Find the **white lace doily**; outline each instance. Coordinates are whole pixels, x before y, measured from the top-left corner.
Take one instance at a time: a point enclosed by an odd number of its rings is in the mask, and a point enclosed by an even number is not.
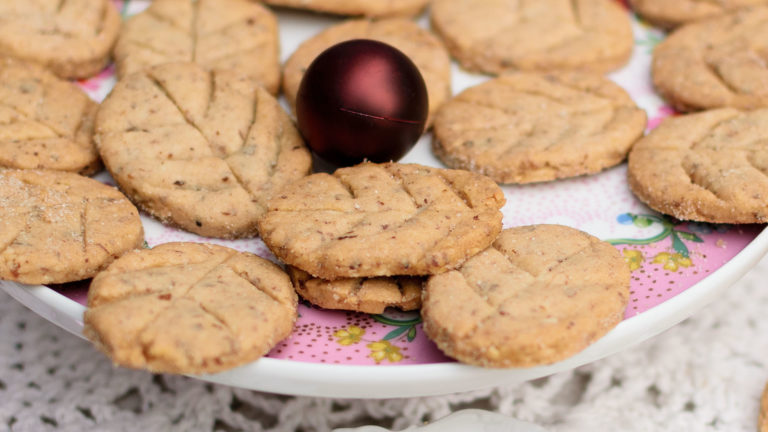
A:
[[[47,322],[0,291],[0,430],[19,432],[58,431],[305,431],[328,431],[334,428],[376,424],[399,430],[433,420],[463,408],[484,408],[538,424],[553,432],[608,431],[755,431],[760,396],[768,376],[768,317],[768,257],[716,302],[663,334],[617,355],[578,369],[520,385],[438,397],[382,400],[347,400],[280,396],[214,385],[179,376],[158,375],[116,368],[87,343]]]

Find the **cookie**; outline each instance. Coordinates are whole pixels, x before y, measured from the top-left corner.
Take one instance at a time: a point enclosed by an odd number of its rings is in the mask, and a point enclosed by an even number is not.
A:
[[[412,16],[418,14],[425,7],[429,0],[317,0],[265,0],[264,2],[271,5],[276,6],[304,9],[317,12],[341,15],[375,17],[398,16]]]
[[[768,223],[768,149],[765,144],[768,137],[768,109],[746,112],[725,108],[665,119],[660,126],[638,142],[629,154],[628,182],[633,193],[651,208],[679,219],[723,223]]]
[[[333,174],[317,173],[286,186],[269,203],[269,210],[258,223],[262,238],[269,248],[283,261],[322,279],[331,280],[346,278],[400,275],[424,275],[447,271],[488,246],[501,229],[502,214],[499,210],[506,201],[501,190],[490,178],[465,171],[432,168],[414,164],[385,163],[381,164],[364,163],[357,166],[339,169]]]
[[[141,245],[143,241],[143,229],[136,208],[118,191],[93,179],[66,172],[38,170],[16,170],[0,168],[0,278],[28,284],[53,284],[70,282],[90,278],[122,254]]]
[[[60,79],[40,66],[9,58],[0,58],[0,167],[27,169],[50,169],[76,172],[87,176],[96,172],[101,168],[100,159],[92,141],[93,123],[98,105],[74,84]]]
[[[154,0],[145,11],[132,17],[124,24],[114,50],[118,76],[123,77],[159,64],[175,62],[193,62],[208,70],[230,69],[251,77],[273,94],[277,92],[280,80],[279,51],[277,20],[273,13],[257,2],[244,0]]]
[[[669,29],[684,24],[720,15],[744,7],[768,3],[768,0],[727,0],[723,1],[691,0],[678,0],[674,1],[662,0],[630,0],[629,2],[634,10],[646,20],[657,26]]]
[[[486,175],[500,183],[528,183],[595,173],[622,162],[632,145],[643,133],[646,123],[646,112],[639,108],[622,88],[600,75],[583,72],[564,72],[555,74],[517,73],[502,76],[466,90],[445,104],[437,113],[434,128],[433,151],[448,167],[465,169]]]
[[[283,91],[289,103],[293,106],[305,71],[315,58],[326,49],[338,43],[353,39],[372,39],[386,43],[398,49],[408,56],[418,68],[424,79],[427,88],[429,103],[430,125],[432,115],[439,106],[451,96],[451,73],[450,59],[446,50],[438,38],[414,22],[404,19],[387,19],[379,21],[359,20],[347,21],[329,28],[303,43],[298,48],[285,63],[283,77]]]
[[[753,109],[768,106],[768,68],[766,64],[768,57],[768,5],[740,10],[730,14],[680,27],[653,50],[652,75],[654,85],[669,103],[679,110],[684,111],[724,107],[732,107],[742,109]]]
[[[70,0],[66,1],[54,0],[31,1],[17,0],[0,0],[0,54],[18,58],[43,65],[62,78],[86,78],[94,75],[106,66],[120,27],[121,21],[119,14],[110,0]]]
[[[422,309],[425,333],[448,355],[464,363],[487,367],[528,367],[553,363],[564,359],[582,350],[606,333],[621,321],[629,296],[630,271],[617,250],[609,244],[573,228],[555,225],[537,225],[505,229],[489,248],[470,259],[457,270],[430,277],[425,286]]]
[[[289,266],[288,271],[297,293],[303,298],[313,304],[327,309],[356,311],[372,314],[382,314],[387,307],[395,307],[404,311],[420,309],[423,278],[403,276],[370,278],[348,278],[331,281],[315,278],[308,273],[294,267]]]
[[[265,212],[267,201],[275,189],[308,174],[311,169],[311,157],[292,121],[271,95],[244,75],[231,71],[207,71],[195,63],[173,63],[154,67],[121,79],[99,109],[95,138],[104,163],[123,191],[141,208],[162,221],[203,236],[226,238],[250,237],[256,235],[256,220]]]
[[[88,293],[88,307],[84,315],[84,335],[90,340],[117,365],[163,373],[197,374],[218,372],[251,362],[266,354],[275,344],[289,335],[297,315],[297,300],[289,278],[278,266],[255,255],[209,244],[183,243],[166,243],[149,250],[141,250],[128,253],[94,278]]]
[[[600,72],[607,72],[621,67],[630,57],[634,44],[629,15],[615,0],[543,0],[527,2],[511,2],[507,0],[434,0],[431,4],[431,25],[442,37],[452,55],[468,70],[496,74],[509,70],[529,70],[544,71],[566,69],[576,69]]]

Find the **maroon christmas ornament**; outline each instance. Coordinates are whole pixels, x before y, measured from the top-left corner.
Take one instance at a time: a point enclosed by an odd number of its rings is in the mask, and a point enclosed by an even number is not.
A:
[[[322,52],[310,65],[304,75],[297,95],[296,108],[298,126],[308,145],[322,160],[340,166],[353,165],[367,159],[373,162],[383,162],[400,159],[415,143],[423,133],[428,113],[428,98],[425,83],[418,69],[406,55],[392,46],[373,40],[358,39],[339,43]]]

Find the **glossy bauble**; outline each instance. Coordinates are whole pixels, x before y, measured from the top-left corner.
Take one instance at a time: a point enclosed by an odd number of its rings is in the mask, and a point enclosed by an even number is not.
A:
[[[397,161],[412,147],[423,133],[428,113],[428,98],[425,83],[418,69],[406,55],[389,45],[378,41],[359,39],[340,43],[329,48],[319,55],[306,70],[297,95],[296,108],[298,126],[308,145],[321,159],[338,166],[350,166],[367,159],[373,162]]]

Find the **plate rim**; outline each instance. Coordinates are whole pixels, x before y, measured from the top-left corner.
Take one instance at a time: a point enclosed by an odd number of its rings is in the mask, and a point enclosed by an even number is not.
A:
[[[677,324],[714,300],[717,295],[749,271],[768,251],[768,227],[763,227],[760,233],[743,249],[719,268],[681,293],[637,315],[624,320],[608,333],[584,350],[558,363],[530,368],[488,369],[453,362],[411,365],[353,365],[305,362],[285,359],[262,358],[244,366],[213,375],[189,375],[204,381],[236,387],[282,394],[322,397],[367,398],[374,399],[383,398],[428,396],[475,390],[498,385],[519,383],[578,367],[603,358],[638,344]],[[81,331],[84,306],[50,288],[40,285],[31,286],[9,281],[0,281],[0,286],[12,297],[37,314],[67,331],[85,339]]]

